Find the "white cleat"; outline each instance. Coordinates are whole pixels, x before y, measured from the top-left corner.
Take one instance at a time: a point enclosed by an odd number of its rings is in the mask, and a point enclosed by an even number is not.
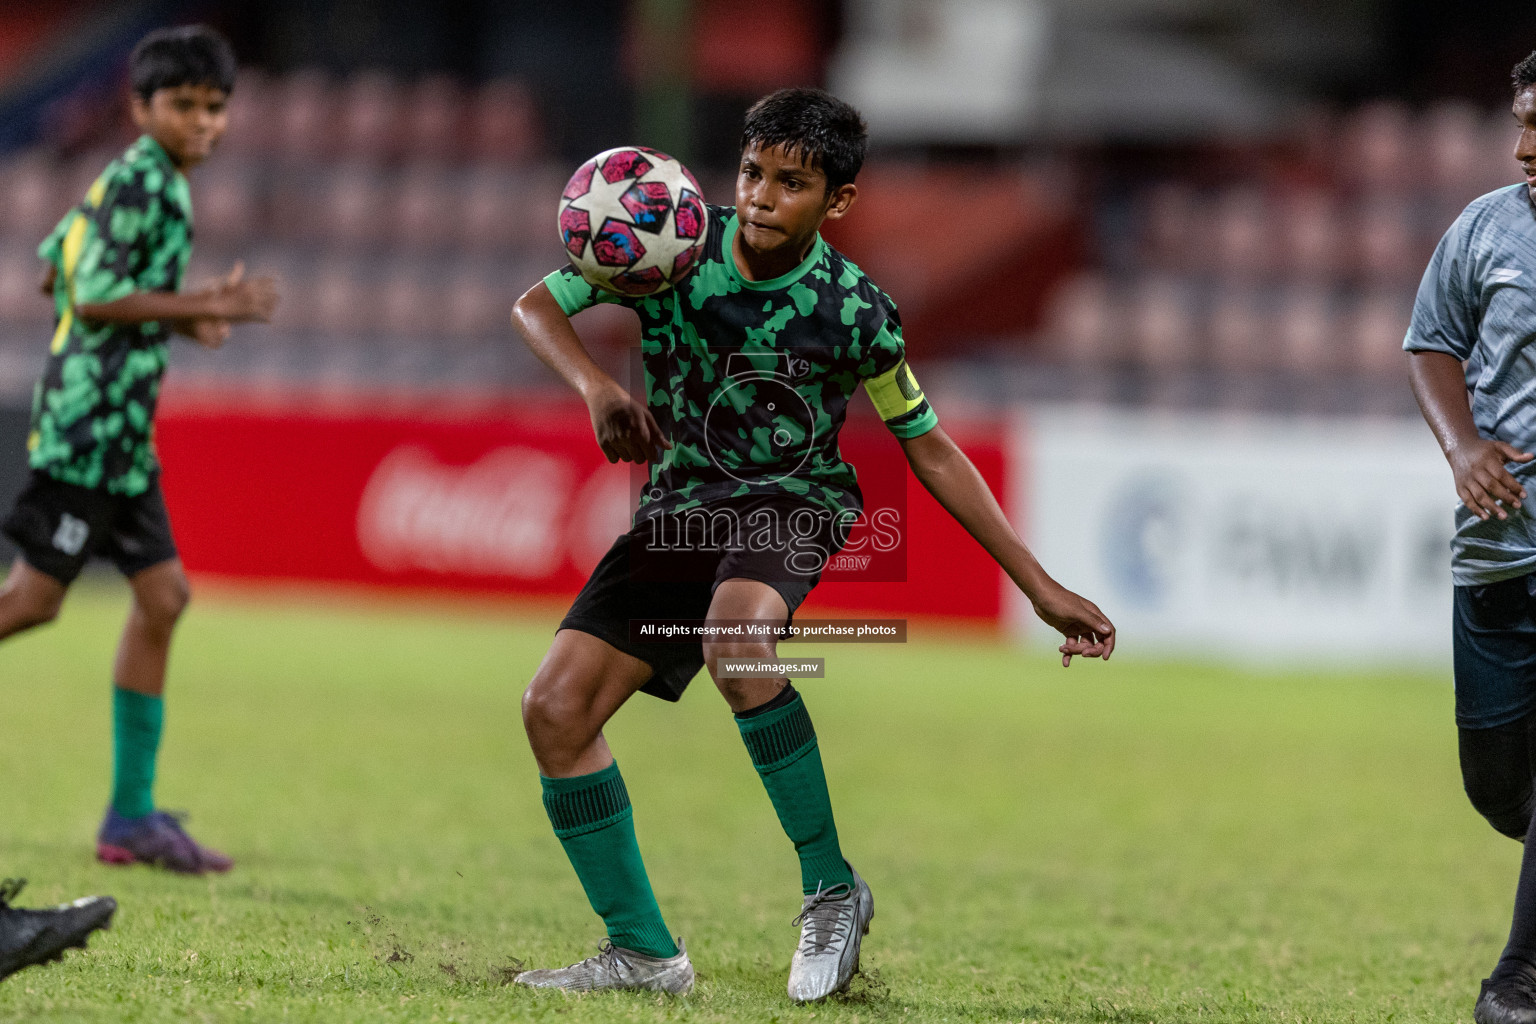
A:
[[[525,971],[514,977],[514,983],[541,988],[554,988],[579,992],[607,990],[652,990],[683,996],[692,990],[695,973],[681,938],[677,939],[678,953],[671,958],[659,958],[615,946],[606,938],[599,943],[600,954],[563,968]]]
[[[803,911],[793,922],[802,925],[801,940],[792,960],[788,983],[788,997],[797,1002],[813,1002],[845,990],[858,969],[862,937],[868,932],[874,911],[872,893],[861,877],[853,871],[854,886],[843,883],[804,897]]]

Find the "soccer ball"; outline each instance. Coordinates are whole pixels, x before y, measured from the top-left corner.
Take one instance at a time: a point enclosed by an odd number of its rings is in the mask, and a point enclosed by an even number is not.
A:
[[[624,146],[602,152],[580,166],[564,188],[558,211],[559,232],[572,264],[591,285],[624,296],[643,296],[660,292],[684,279],[700,258],[707,235],[708,222],[699,184],[681,162],[647,147]]]

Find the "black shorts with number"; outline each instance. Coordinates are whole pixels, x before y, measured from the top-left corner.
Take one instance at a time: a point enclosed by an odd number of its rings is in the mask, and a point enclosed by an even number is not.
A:
[[[632,635],[631,620],[706,619],[715,588],[727,579],[742,578],[767,583],[783,597],[791,619],[819,580],[824,563],[847,542],[846,527],[823,510],[792,497],[758,496],[717,502],[702,508],[641,522],[618,539],[598,564],[558,628],[586,632],[649,664],[654,673],[641,692],[676,702],[704,663],[701,640],[640,641]]]
[[[126,496],[60,482],[45,473],[34,471],[0,528],[19,548],[27,564],[69,586],[92,556],[112,561],[123,574],[130,577],[147,568],[178,557],[157,475],[143,494]]]

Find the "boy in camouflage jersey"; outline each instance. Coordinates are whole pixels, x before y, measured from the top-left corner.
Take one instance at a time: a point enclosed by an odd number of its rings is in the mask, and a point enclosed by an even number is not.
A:
[[[28,446],[31,477],[2,528],[21,550],[0,592],[0,639],[55,618],[69,586],[92,555],[112,560],[130,582],[134,599],[113,668],[114,776],[111,800],[98,835],[97,857],[112,864],[146,862],[189,873],[228,870],[231,859],[192,840],[173,816],[154,808],[152,789],[163,718],[163,685],[171,635],[189,595],[161,492],[152,423],[173,329],[212,349],[223,344],[234,321],[266,321],[276,305],[271,279],[244,280],[239,264],[220,282],[195,292],[179,293],[191,249],[192,213],[185,173],[208,156],[227,125],[226,103],[235,76],[235,59],[226,40],[206,27],[158,30],[139,42],[131,58],[133,117],[144,134],[94,182],[81,205],[70,211],[38,249],[49,268],[44,290],[53,296],[57,320],[46,370],[36,389]]]
[[[863,383],[877,411],[900,442],[916,476],[1005,569],[1044,620],[1064,634],[1061,656],[1109,657],[1114,645],[1114,627],[1094,605],[1052,581],[1017,537],[980,475],[944,432],[907,364],[896,307],[858,268],[820,238],[821,223],[848,214],[865,148],[865,126],[856,110],[819,90],[795,89],[764,97],[746,115],[734,209],[710,207],[708,240],[698,268],[674,289],[656,296],[628,300],[597,291],[569,268],[552,274],[517,301],[512,318],[532,350],[586,399],[599,444],[610,460],[652,464],[633,526],[602,559],[563,622],[523,698],[523,714],[551,822],[608,934],[599,955],[565,968],[524,972],[519,983],[572,990],[619,988],[688,992],[695,978],[691,960],[664,923],[641,862],[626,788],[601,729],[636,690],[675,700],[704,665],[735,715],[743,740],[801,863],[801,939],[791,961],[788,994],[798,1003],[819,1000],[848,986],[874,910],[870,889],[842,856],[814,729],[802,698],[786,678],[739,677],[722,671],[721,660],[773,658],[779,632],[814,586],[862,506],[855,474],[838,453],[837,436],[856,385]],[[640,314],[646,398],[640,403],[590,360],[568,318],[597,302],[622,302]],[[630,631],[633,619],[753,620],[770,625],[767,637],[680,643],[648,642]]]

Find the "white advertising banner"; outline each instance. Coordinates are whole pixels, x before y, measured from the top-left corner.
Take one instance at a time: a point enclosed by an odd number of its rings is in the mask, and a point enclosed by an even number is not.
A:
[[[1339,657],[1379,662],[1450,659],[1450,594],[1449,543],[1456,497],[1448,468],[1426,426],[1412,421],[1317,420],[1047,407],[1022,414],[1013,423],[1010,506],[1017,527],[1049,571],[1062,583],[1094,600],[1116,623],[1122,651],[1230,655],[1277,662]],[[1020,596],[1013,593],[1005,611],[1011,627],[1039,643],[1051,639]]]

